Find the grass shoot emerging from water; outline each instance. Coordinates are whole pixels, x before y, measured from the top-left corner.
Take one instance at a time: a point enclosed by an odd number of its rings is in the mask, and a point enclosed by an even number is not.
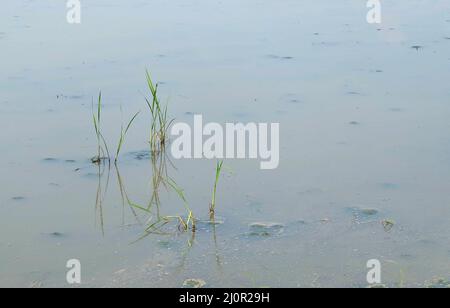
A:
[[[104,137],[101,131],[101,118],[102,104],[101,106],[102,95],[100,91],[98,98],[97,106],[97,110],[98,111],[94,112],[94,102],[92,102],[93,122],[97,140],[98,154],[90,160],[95,164],[100,164],[102,161],[107,160],[110,162],[110,156],[108,147]]]
[[[217,163],[216,168],[215,181],[213,191],[212,198],[209,210],[210,218],[211,221],[214,221],[215,217],[216,199],[216,197],[217,187],[221,172],[223,165],[223,161],[221,161]]]
[[[128,123],[125,129],[124,130],[123,123],[121,127],[121,132],[117,148],[116,153],[115,162],[117,165],[117,161],[122,147],[125,140],[126,135],[132,124],[138,115],[139,115],[140,111],[134,115]]]
[[[152,97],[151,99],[145,98],[150,111],[152,119],[150,133],[150,146],[152,154],[160,152],[164,149],[168,140],[168,130],[173,120],[168,120],[168,108],[167,104],[163,107],[158,97],[158,83],[154,84],[148,71],[146,71],[147,84],[150,91]]]

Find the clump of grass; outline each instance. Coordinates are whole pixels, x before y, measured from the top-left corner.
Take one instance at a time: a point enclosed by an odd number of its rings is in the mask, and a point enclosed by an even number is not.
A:
[[[117,148],[116,153],[115,162],[116,164],[122,147],[125,141],[125,139],[126,135],[132,124],[138,115],[139,115],[140,111],[139,111],[132,117],[125,129],[124,128],[123,123],[121,126],[121,132]]]
[[[216,198],[217,187],[221,172],[223,165],[223,161],[221,161],[217,163],[216,168],[215,179],[213,191],[212,198],[210,205],[209,212],[210,216],[210,220],[213,221],[215,218]]]
[[[150,111],[152,119],[150,133],[150,146],[152,154],[158,153],[164,149],[166,145],[168,138],[168,130],[173,120],[169,120],[167,111],[168,107],[167,104],[163,107],[158,97],[158,83],[154,84],[148,71],[146,71],[147,84],[149,88],[152,97],[151,99],[145,98]]]
[[[97,110],[98,111],[94,112],[94,101],[92,104],[93,122],[97,140],[97,144],[98,152],[96,156],[91,159],[92,163],[96,164],[100,164],[102,161],[107,160],[110,162],[110,156],[108,147],[105,139],[101,131],[101,118],[102,104],[101,106],[102,95],[100,91],[98,98],[97,106]]]

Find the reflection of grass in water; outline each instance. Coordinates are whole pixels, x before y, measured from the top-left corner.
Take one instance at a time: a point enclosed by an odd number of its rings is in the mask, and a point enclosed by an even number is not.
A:
[[[168,120],[168,105],[162,106],[158,97],[158,83],[154,84],[148,71],[146,71],[146,75],[147,83],[149,89],[152,97],[151,99],[145,98],[151,114],[150,143],[150,147],[152,154],[162,151],[165,147],[168,140],[168,130],[173,120]]]
[[[110,173],[110,168],[105,167],[102,172],[101,165],[99,162],[98,167],[98,180],[96,196],[95,205],[95,214],[96,212],[96,215],[98,210],[101,230],[103,235],[105,234],[104,229],[103,203],[104,198],[108,190],[109,185]],[[103,186],[102,183],[102,178],[105,171],[106,169],[107,171],[107,178],[106,183],[104,187],[104,190],[102,191]]]
[[[104,137],[101,131],[101,118],[102,104],[101,106],[102,95],[100,91],[98,98],[97,106],[97,110],[98,111],[94,112],[94,102],[92,101],[93,122],[96,135],[98,152],[96,156],[91,159],[92,163],[96,164],[100,164],[104,160],[108,160],[110,163],[110,156],[108,147]]]
[[[156,217],[150,216],[148,223],[143,236],[138,239],[138,241],[146,237],[151,234],[168,235],[173,233],[165,231],[165,227],[171,223],[176,222],[178,226],[177,229],[180,232],[185,232],[191,230],[194,234],[196,230],[196,220],[194,215],[189,206],[183,190],[168,174],[167,167],[167,158],[165,154],[164,147],[162,150],[151,156],[152,176],[152,195],[149,203],[147,207],[135,204],[130,204],[134,207],[150,215],[153,215],[156,209]],[[178,215],[166,215],[162,216],[160,213],[160,208],[161,202],[159,194],[162,187],[169,191],[174,191],[183,203],[187,213],[185,217]]]
[[[212,198],[209,210],[210,218],[211,221],[213,221],[215,217],[216,198],[217,186],[220,176],[223,165],[223,161],[221,161],[217,163],[216,168],[215,179],[213,191]]]
[[[115,166],[118,183],[121,196],[122,206],[123,210],[122,219],[122,224],[125,225],[125,211],[124,213],[125,206],[125,202],[129,206],[132,213],[138,223],[141,224],[139,217],[136,212],[134,206],[133,208],[133,203],[128,196],[127,192],[126,191],[125,186],[118,168],[117,163]]]

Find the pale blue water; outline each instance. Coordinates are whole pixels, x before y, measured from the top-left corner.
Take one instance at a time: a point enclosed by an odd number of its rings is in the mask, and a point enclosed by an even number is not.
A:
[[[261,286],[366,286],[366,261],[375,258],[383,263],[383,282],[390,286],[422,286],[435,277],[450,278],[450,195],[450,121],[450,3],[446,1],[383,1],[381,26],[366,23],[366,1],[177,1],[82,1],[82,24],[70,26],[66,21],[65,1],[17,1],[1,3],[0,21],[0,286],[67,286],[65,262],[73,257],[82,261],[82,286],[181,286],[186,278],[201,278],[210,286],[244,287]],[[161,97],[170,101],[169,113],[179,121],[192,121],[192,113],[201,113],[207,122],[280,122],[280,167],[273,171],[260,171],[258,161],[229,160],[218,187],[217,214],[225,221],[214,230],[204,225],[197,231],[193,247],[189,247],[190,233],[173,236],[151,235],[132,245],[143,233],[148,216],[139,212],[141,226],[127,205],[123,208],[115,168],[111,169],[109,185],[101,210],[95,204],[98,181],[97,168],[89,163],[97,148],[91,120],[91,100],[102,90],[104,101],[103,125],[105,137],[113,149],[119,137],[122,105],[124,121],[137,111],[142,110],[126,141],[118,169],[131,201],[145,205],[152,195],[150,161],[135,159],[131,152],[146,150],[150,118],[144,100],[146,67],[161,84]],[[208,215],[216,161],[181,161],[168,165],[169,173],[183,189],[193,211],[202,219]],[[176,195],[161,189],[162,215],[185,215],[184,207]],[[249,236],[249,224],[262,221],[285,224],[283,231],[267,237]],[[379,212],[373,217],[354,218],[353,207],[376,208]],[[393,230],[386,232],[380,222],[384,219],[396,221]],[[107,181],[107,171],[100,180],[103,188]]]

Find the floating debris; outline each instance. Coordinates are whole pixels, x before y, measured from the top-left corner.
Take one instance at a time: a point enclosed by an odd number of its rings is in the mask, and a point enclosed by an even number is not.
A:
[[[417,50],[415,51],[420,51],[418,50],[423,49],[423,46],[419,45],[413,45],[415,46],[411,46],[411,48]]]
[[[188,288],[201,288],[205,286],[206,284],[206,282],[204,280],[200,279],[188,279],[183,282],[183,287]]]
[[[382,225],[385,231],[387,232],[391,231],[395,224],[395,222],[391,220],[386,219],[382,221]]]
[[[90,159],[91,163],[96,164],[101,164],[99,163],[104,162],[109,161],[109,158],[107,157],[102,157],[96,156]]]
[[[17,196],[10,198],[15,201],[21,201],[25,200],[25,197],[21,196]]]

